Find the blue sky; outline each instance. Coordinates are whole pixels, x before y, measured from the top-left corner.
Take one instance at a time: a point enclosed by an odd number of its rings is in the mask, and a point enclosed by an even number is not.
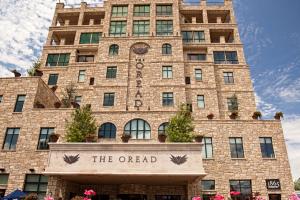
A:
[[[270,119],[276,111],[283,111],[285,115],[283,122],[284,133],[286,138],[290,161],[294,178],[300,177],[300,64],[300,0],[290,0],[286,1],[278,0],[234,0],[235,10],[241,38],[244,44],[246,57],[251,70],[252,79],[256,93],[256,100],[259,108],[263,113],[265,119]],[[45,42],[53,14],[56,0],[0,0],[0,76],[12,76],[8,69],[18,69],[25,73],[26,70],[35,59],[39,57],[42,47]],[[66,0],[68,4],[80,3],[80,0]],[[100,0],[87,0],[88,3],[100,2]]]

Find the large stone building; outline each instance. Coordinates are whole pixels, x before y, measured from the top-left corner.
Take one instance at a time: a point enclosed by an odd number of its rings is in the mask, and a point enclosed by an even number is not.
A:
[[[66,200],[77,194],[81,194],[85,188],[93,188],[97,193],[96,199],[109,200],[189,200],[194,196],[200,195],[207,199],[218,192],[227,197],[230,191],[242,192],[238,199],[248,199],[252,192],[259,192],[265,197],[271,199],[287,199],[288,195],[293,192],[293,184],[280,120],[256,120],[251,117],[256,110],[255,99],[248,66],[244,57],[243,46],[240,39],[231,0],[227,0],[223,3],[213,3],[203,0],[199,3],[185,3],[179,0],[145,0],[141,1],[127,0],[109,0],[100,5],[90,5],[83,3],[78,6],[67,7],[62,3],[57,4],[51,27],[41,57],[42,66],[40,76],[7,78],[0,78],[0,142],[2,149],[0,153],[0,190],[3,196],[18,188],[25,191],[38,193],[41,197],[51,193],[55,199],[61,198]],[[65,126],[75,108],[59,108],[64,91],[71,83],[76,86],[76,103],[82,105],[90,104],[98,125],[99,138],[97,143],[65,143]],[[164,132],[168,121],[176,112],[181,103],[189,104],[194,120],[196,134],[204,135],[203,143],[159,143],[158,134]],[[60,134],[59,142],[47,145],[50,133]],[[128,143],[122,143],[121,136],[124,132],[132,135]],[[231,114],[237,111],[239,116],[233,120]],[[214,115],[214,119],[208,119],[210,114]]]

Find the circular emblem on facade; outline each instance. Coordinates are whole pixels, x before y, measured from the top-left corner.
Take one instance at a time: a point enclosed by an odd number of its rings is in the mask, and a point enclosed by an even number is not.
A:
[[[132,50],[135,54],[142,55],[147,53],[149,48],[150,48],[148,44],[140,42],[141,43],[137,43],[132,46]]]

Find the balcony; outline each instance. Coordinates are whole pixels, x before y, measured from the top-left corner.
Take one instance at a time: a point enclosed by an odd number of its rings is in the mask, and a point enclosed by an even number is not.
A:
[[[85,11],[83,20],[82,25],[99,25],[103,24],[104,14],[104,13],[102,14],[98,12],[86,12]]]
[[[56,31],[54,32],[53,32],[51,40],[51,46],[62,45],[74,45],[74,42],[76,33],[75,31],[61,32]]]
[[[209,10],[207,11],[208,23],[219,23],[217,24],[224,23],[231,23],[230,12],[229,10]]]
[[[93,175],[94,177],[101,176],[101,179],[107,183],[114,177],[121,181],[132,179],[136,182],[143,182],[143,179],[151,176],[152,181],[159,183],[172,179],[172,183],[176,183],[183,182],[187,183],[205,175],[202,163],[202,145],[198,143],[183,143],[179,144],[171,143],[158,144],[144,143],[136,143],[132,144],[128,143],[107,143],[103,144],[95,143],[50,143],[50,148],[48,164],[45,170],[45,174],[50,175],[59,175],[64,178],[76,175]]]
[[[58,13],[57,19],[56,21],[56,25],[54,26],[67,26],[78,25],[79,17],[79,12],[76,12],[72,13]]]
[[[211,43],[222,43],[220,44],[229,43],[234,43],[234,30],[232,29],[211,29],[210,32]]]
[[[181,24],[199,24],[203,23],[203,15],[202,11],[196,10],[198,11],[182,11],[180,12],[180,16]]]
[[[77,52],[76,59],[76,63],[94,63],[96,55],[97,55],[97,49],[78,49]]]

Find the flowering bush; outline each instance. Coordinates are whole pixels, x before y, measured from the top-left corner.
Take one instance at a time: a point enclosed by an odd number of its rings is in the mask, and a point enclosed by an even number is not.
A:
[[[300,200],[300,199],[297,195],[296,193],[292,193],[289,197],[289,200]]]
[[[236,191],[231,191],[230,194],[232,196],[237,196],[241,194],[240,192]]]
[[[201,197],[200,196],[196,196],[191,199],[193,200],[201,200]]]
[[[85,190],[84,195],[85,195],[87,196],[82,199],[84,200],[91,200],[91,197],[96,195],[96,192],[94,190],[90,189],[91,190]]]
[[[54,200],[54,198],[53,197],[49,195],[50,196],[46,196],[45,195],[44,200]]]
[[[220,195],[222,194],[217,193],[213,198],[213,200],[224,200],[225,199],[224,196]]]

